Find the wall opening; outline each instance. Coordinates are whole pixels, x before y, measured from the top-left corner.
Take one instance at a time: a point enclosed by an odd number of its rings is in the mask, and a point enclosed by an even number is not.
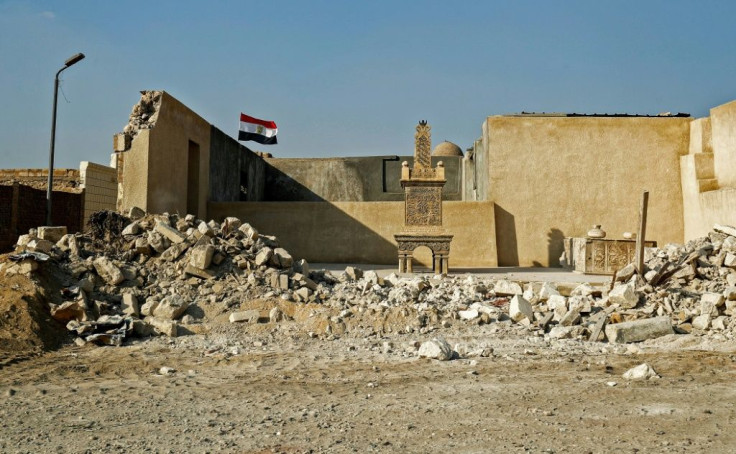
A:
[[[414,272],[423,273],[432,273],[432,259],[433,255],[431,250],[425,246],[418,246],[413,252],[412,265]]]
[[[199,211],[200,163],[200,148],[198,144],[190,140],[188,147],[187,188],[187,214],[199,215]]]

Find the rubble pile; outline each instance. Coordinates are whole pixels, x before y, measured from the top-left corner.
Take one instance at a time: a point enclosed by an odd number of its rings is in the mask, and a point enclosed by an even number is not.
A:
[[[124,127],[123,134],[125,136],[126,144],[130,144],[133,138],[137,135],[140,130],[150,129],[154,127],[158,117],[158,112],[161,100],[162,91],[142,91],[140,102],[133,106],[129,119],[129,123]]]
[[[501,279],[482,279],[474,275],[398,277],[395,273],[381,278],[376,272],[349,267],[337,275],[325,270],[311,270],[306,260],[297,260],[280,245],[277,238],[259,233],[254,227],[232,216],[221,222],[205,222],[192,215],[148,214],[134,207],[126,217],[116,214],[98,214],[95,235],[69,234],[58,228],[38,228],[19,238],[14,261],[3,264],[5,274],[32,273],[40,266],[54,266],[63,274],[60,300],[51,303],[51,315],[84,342],[119,346],[127,336],[169,335],[201,331],[202,311],[194,310],[204,303],[221,305],[231,323],[278,323],[290,318],[276,306],[265,318],[258,310],[240,310],[243,302],[257,298],[282,300],[330,308],[329,325],[345,327],[344,320],[365,315],[379,317],[389,310],[399,310],[412,320],[398,332],[425,334],[460,323],[481,325],[495,323],[504,328],[526,331],[549,340],[573,339],[619,343],[636,342],[675,333],[689,333],[733,339],[735,325],[731,324],[736,298],[736,229],[719,225],[709,236],[685,244],[649,250],[645,269],[640,274],[632,264],[619,271],[609,286],[602,288],[584,284],[574,286],[542,282],[524,283]],[[436,341],[433,347],[422,355],[449,356],[444,345]]]

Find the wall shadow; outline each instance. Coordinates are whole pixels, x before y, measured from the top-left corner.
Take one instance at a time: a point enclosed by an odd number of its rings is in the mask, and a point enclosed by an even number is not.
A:
[[[275,235],[279,240],[280,245],[289,251],[295,259],[303,258],[310,262],[318,263],[323,262],[369,264],[398,264],[397,246],[339,208],[266,162],[268,176],[266,181],[265,202],[209,202],[208,207],[208,216],[218,221],[228,216],[235,216],[248,223],[264,234]],[[286,198],[290,195],[299,195],[298,199],[291,201],[267,201],[274,195],[272,191],[278,191],[281,196]],[[366,202],[357,202],[357,209],[376,209],[374,203]],[[397,210],[397,217],[404,212]]]
[[[498,266],[519,266],[518,247],[516,229],[514,216],[505,209],[494,203],[494,214],[496,233],[496,246],[498,257]]]
[[[551,228],[547,234],[548,240],[548,267],[561,268],[562,266],[559,259],[564,250],[564,234],[559,228]]]

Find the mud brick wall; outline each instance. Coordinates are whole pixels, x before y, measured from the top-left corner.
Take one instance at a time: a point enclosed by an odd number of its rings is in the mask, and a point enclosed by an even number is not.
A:
[[[0,186],[0,251],[7,252],[15,244],[19,235],[27,233],[29,229],[41,226],[46,224],[46,191],[18,184],[10,186]],[[70,233],[78,232],[83,230],[84,192],[80,194],[57,191],[54,191],[52,197],[52,220],[54,225],[65,225]]]
[[[11,239],[14,234],[11,230],[12,224],[12,210],[13,186],[0,186],[0,252],[5,250],[7,247],[7,243],[11,242]]]

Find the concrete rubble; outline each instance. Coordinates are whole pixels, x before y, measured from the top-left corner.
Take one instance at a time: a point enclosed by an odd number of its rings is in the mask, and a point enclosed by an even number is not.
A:
[[[35,228],[18,240],[16,260],[4,263],[7,272],[35,273],[39,266],[54,267],[64,274],[64,302],[53,306],[51,314],[84,341],[118,346],[125,338],[155,334],[173,336],[196,331],[204,316],[196,308],[203,302],[221,305],[233,324],[281,323],[290,319],[279,307],[263,311],[239,310],[242,302],[259,298],[274,298],[298,304],[311,304],[332,309],[335,315],[326,320],[325,335],[337,335],[346,328],[344,321],[359,314],[382,314],[398,308],[415,319],[399,332],[424,336],[457,322],[473,325],[493,324],[530,333],[550,341],[569,339],[613,343],[629,343],[684,333],[733,340],[736,324],[731,323],[736,305],[736,259],[736,237],[734,228],[720,225],[706,237],[680,245],[669,245],[648,251],[645,268],[640,274],[632,264],[620,271],[611,286],[567,285],[544,282],[519,282],[473,276],[388,275],[380,278],[377,273],[350,266],[342,273],[311,269],[307,262],[294,257],[273,236],[265,235],[243,220],[231,217],[221,222],[198,220],[193,215],[147,214],[135,208],[114,240],[105,243],[83,234],[64,234],[54,243],[40,238]],[[436,338],[416,350],[416,356],[447,357],[443,344]],[[38,261],[24,254],[48,254],[48,261]],[[42,231],[48,239],[58,232]]]

